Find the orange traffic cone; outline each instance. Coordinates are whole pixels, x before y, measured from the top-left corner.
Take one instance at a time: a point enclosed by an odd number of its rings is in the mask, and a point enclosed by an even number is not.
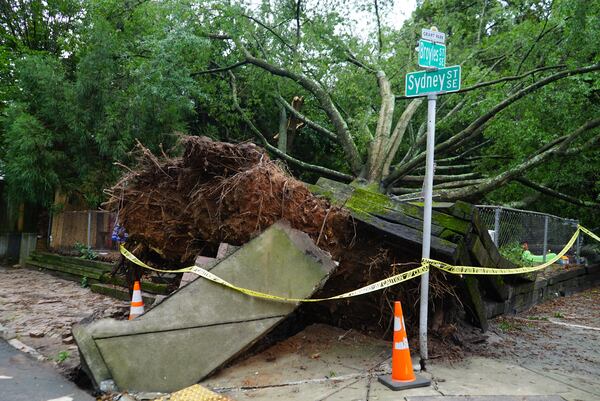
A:
[[[414,374],[412,363],[401,306],[400,302],[396,301],[394,305],[394,327],[392,357],[392,374],[378,377],[380,382],[393,390],[397,390],[429,386],[431,381]]]
[[[144,305],[142,297],[140,283],[139,281],[135,281],[134,284],[132,297],[130,310],[129,321],[144,313]]]

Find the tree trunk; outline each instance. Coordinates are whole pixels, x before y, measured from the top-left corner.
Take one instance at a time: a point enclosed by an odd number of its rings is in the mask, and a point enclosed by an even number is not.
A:
[[[395,98],[391,91],[391,84],[383,71],[378,71],[377,76],[380,90],[381,102],[378,121],[374,139],[369,149],[369,156],[366,166],[364,178],[370,182],[380,182],[382,175],[383,165],[385,161],[386,152],[389,142],[395,103]]]
[[[288,143],[287,138],[288,140],[287,129],[287,114],[285,108],[282,106],[280,106],[279,128],[278,139],[278,149],[284,153],[288,153]]]

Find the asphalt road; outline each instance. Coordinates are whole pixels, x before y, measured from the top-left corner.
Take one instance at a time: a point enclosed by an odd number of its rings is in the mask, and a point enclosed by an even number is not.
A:
[[[80,389],[74,384],[58,373],[54,367],[48,363],[40,362],[15,349],[5,341],[0,339],[0,401],[94,401],[93,397]]]

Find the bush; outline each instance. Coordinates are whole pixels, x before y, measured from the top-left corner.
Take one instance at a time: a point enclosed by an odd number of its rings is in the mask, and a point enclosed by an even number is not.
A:
[[[533,264],[523,260],[522,256],[524,251],[522,247],[519,243],[515,241],[505,245],[499,248],[500,254],[505,258],[519,266],[532,266]]]
[[[80,257],[86,259],[93,260],[97,259],[98,255],[92,250],[92,248],[81,243],[77,242],[74,245],[74,249],[78,252]]]

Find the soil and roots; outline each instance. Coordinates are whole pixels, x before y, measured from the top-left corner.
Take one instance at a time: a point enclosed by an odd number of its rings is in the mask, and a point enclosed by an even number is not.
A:
[[[304,183],[292,177],[281,164],[270,159],[263,149],[251,143],[232,144],[214,141],[208,138],[183,136],[180,141],[183,150],[182,157],[169,157],[163,152],[160,158],[138,143],[136,150],[138,164],[135,169],[128,169],[118,183],[107,192],[110,197],[104,207],[118,213],[118,223],[125,227],[129,235],[127,247],[146,262],[165,268],[176,268],[192,264],[197,255],[214,256],[221,241],[238,246],[244,244],[281,218],[287,220],[293,228],[307,233],[319,247],[329,252],[340,265],[316,297],[337,295],[418,266],[418,260],[377,232],[354,221],[347,210],[311,193]],[[323,321],[347,328],[353,327],[363,331],[390,334],[391,311],[394,299],[402,301],[407,321],[416,329],[418,293],[418,280],[412,280],[386,290],[346,300],[302,306],[299,313],[314,321]],[[433,306],[448,310],[455,297],[453,286],[441,272],[431,272]],[[456,318],[446,313],[441,315],[438,328],[451,327],[443,322]]]

